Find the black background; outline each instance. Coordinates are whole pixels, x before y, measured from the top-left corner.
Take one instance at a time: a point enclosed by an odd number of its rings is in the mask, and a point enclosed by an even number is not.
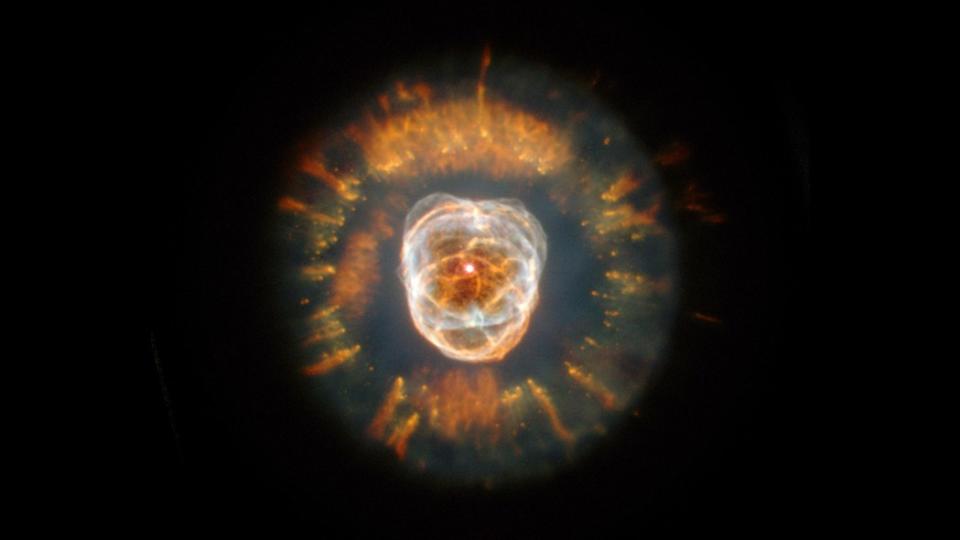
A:
[[[167,524],[177,527],[305,524],[317,534],[390,533],[485,537],[540,532],[641,534],[649,525],[702,528],[721,524],[775,531],[793,529],[823,511],[807,497],[811,442],[802,412],[815,398],[801,382],[809,377],[808,239],[810,203],[808,131],[813,68],[805,17],[789,12],[705,12],[681,7],[606,14],[582,12],[586,7],[503,13],[478,5],[473,12],[416,14],[399,9],[358,13],[292,13],[284,17],[214,13],[151,16],[127,28],[113,56],[121,86],[117,105],[131,116],[120,136],[135,149],[136,199],[144,227],[132,244],[132,260],[142,278],[130,300],[134,368],[123,370],[116,425],[121,445],[109,453],[118,516],[142,528]],[[356,110],[356,96],[379,88],[400,67],[452,50],[476,59],[487,42],[494,49],[546,63],[575,78],[597,81],[597,92],[653,151],[679,140],[692,149],[692,160],[669,187],[676,195],[684,180],[695,180],[730,221],[715,227],[680,218],[681,302],[673,343],[661,378],[644,399],[644,413],[576,467],[548,481],[499,491],[433,489],[407,480],[323,426],[333,423],[277,365],[289,344],[274,310],[279,264],[270,225],[283,185],[269,182],[299,136],[343,110]],[[711,326],[688,317],[691,310],[717,314],[724,323]]]

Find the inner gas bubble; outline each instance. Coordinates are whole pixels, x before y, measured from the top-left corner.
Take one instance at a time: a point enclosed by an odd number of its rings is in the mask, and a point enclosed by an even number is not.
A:
[[[472,363],[501,361],[522,340],[538,301],[538,285],[547,255],[546,235],[537,219],[516,199],[471,200],[458,198],[445,193],[434,193],[420,200],[406,217],[399,275],[405,286],[410,313],[416,329],[446,356],[453,359]]]

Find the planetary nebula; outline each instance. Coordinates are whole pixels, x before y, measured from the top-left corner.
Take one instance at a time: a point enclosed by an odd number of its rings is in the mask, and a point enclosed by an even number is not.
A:
[[[284,303],[290,323],[290,341],[301,373],[315,381],[319,409],[336,412],[363,451],[377,464],[385,447],[407,471],[430,483],[491,486],[545,476],[580,459],[627,422],[643,418],[643,395],[664,357],[677,306],[677,248],[672,225],[675,209],[709,212],[707,201],[691,186],[680,201],[663,188],[660,168],[682,171],[689,152],[680,144],[650,156],[622,118],[600,101],[593,83],[557,77],[549,68],[506,57],[494,63],[488,48],[479,61],[417,67],[367,98],[358,110],[337,112],[343,124],[319,127],[297,142],[278,204],[278,239],[285,247]],[[697,316],[712,325],[720,322],[706,312]],[[723,222],[723,215],[711,213],[709,225]]]
[[[538,284],[547,255],[546,235],[537,219],[517,199],[471,200],[458,198],[444,193],[434,193],[417,202],[406,217],[399,274],[405,286],[410,313],[417,330],[449,358],[467,362],[501,361],[523,338],[538,300]]]

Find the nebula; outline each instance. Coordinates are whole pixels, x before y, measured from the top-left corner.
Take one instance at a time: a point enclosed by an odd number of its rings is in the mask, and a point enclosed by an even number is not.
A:
[[[447,357],[466,362],[501,361],[523,338],[538,300],[538,285],[547,255],[546,235],[537,219],[517,199],[471,200],[458,198],[444,193],[434,193],[420,200],[407,215],[399,274],[405,286],[410,313],[417,330]]]
[[[288,276],[285,292],[303,375],[315,379],[319,406],[336,411],[353,432],[375,446],[388,448],[405,467],[426,480],[494,486],[506,481],[547,475],[586,456],[614,425],[641,416],[640,399],[662,359],[674,319],[678,257],[672,222],[678,207],[703,217],[697,221],[713,226],[726,220],[706,194],[692,187],[677,202],[664,187],[661,174],[681,174],[691,153],[682,141],[650,156],[626,123],[598,99],[595,89],[515,58],[494,62],[486,49],[477,72],[465,61],[456,73],[427,64],[391,81],[361,107],[299,141],[284,172],[286,187],[276,204]],[[699,321],[720,321],[698,312]]]

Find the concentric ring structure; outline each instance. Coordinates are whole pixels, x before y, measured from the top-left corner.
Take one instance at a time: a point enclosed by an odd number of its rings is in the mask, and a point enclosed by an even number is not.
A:
[[[385,84],[382,92],[362,100],[355,111],[335,111],[344,124],[323,124],[292,144],[296,151],[283,195],[278,199],[279,239],[288,248],[286,293],[296,364],[289,367],[315,387],[318,416],[333,410],[361,453],[378,463],[387,455],[398,467],[430,482],[497,486],[508,481],[546,476],[575,462],[621,426],[643,414],[643,392],[663,355],[675,312],[675,242],[671,230],[672,214],[684,210],[663,191],[659,173],[683,161],[683,148],[665,148],[650,157],[616,114],[602,104],[588,81],[563,80],[545,68],[485,54],[478,60],[426,66]],[[706,208],[706,202],[691,190],[689,208]]]
[[[416,203],[406,218],[403,240],[400,274],[406,289],[411,317],[417,329],[447,357],[470,362],[502,360],[523,337],[538,299],[538,285],[547,254],[546,236],[540,224],[517,199],[505,199],[472,201],[437,192]]]

